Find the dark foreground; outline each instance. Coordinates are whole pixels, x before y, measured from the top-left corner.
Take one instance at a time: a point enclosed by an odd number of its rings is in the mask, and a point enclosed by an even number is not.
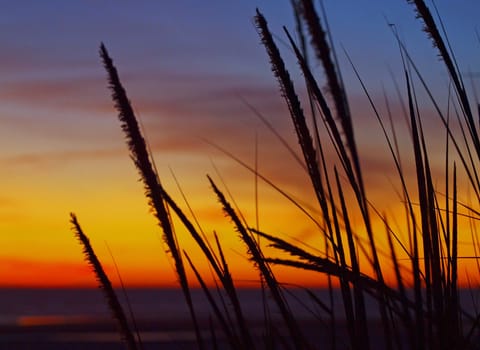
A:
[[[0,289],[0,350],[65,350],[90,349],[115,350],[125,349],[122,343],[101,291],[94,289],[74,289],[70,290],[50,289]],[[198,348],[195,336],[182,293],[175,289],[133,289],[128,291],[129,300],[139,327],[144,350],[159,349],[169,349],[188,350]],[[319,320],[325,314],[317,311],[315,303],[311,303],[303,290],[289,290],[286,296],[292,312],[299,323],[302,331],[313,347],[319,349],[329,349],[334,341],[337,349],[348,349],[348,334],[344,323],[338,319],[332,328],[328,319]],[[265,326],[263,322],[264,301],[260,290],[253,289],[239,289],[238,292],[245,316],[248,320],[255,343],[262,347]],[[212,333],[209,326],[211,313],[210,307],[201,290],[192,290],[192,295],[204,338],[207,344],[206,349],[213,349]],[[366,297],[366,306],[371,317],[368,326],[370,341],[373,349],[384,349],[382,327],[378,320],[377,308],[374,301]],[[477,310],[475,306],[480,304],[480,292],[476,290],[461,290],[460,296],[465,310]],[[279,343],[273,345],[274,350],[285,347],[279,342],[281,338],[288,340],[288,332],[279,320],[273,328],[276,333],[274,337]],[[334,311],[339,318],[343,313],[342,299],[338,291],[334,291]],[[220,349],[228,349],[225,339],[220,336],[221,332],[217,330],[216,337]],[[329,291],[319,289],[314,291],[318,298],[328,301]],[[280,317],[275,307],[271,305],[271,316],[277,321]],[[394,342],[399,345],[405,342],[405,336],[399,335]],[[308,306],[299,304],[299,299]],[[476,333],[474,339],[480,339]]]
[[[112,323],[98,323],[94,324],[33,325],[29,326],[3,326],[0,330],[0,350],[66,350],[89,349],[116,350],[125,349],[125,346],[121,343],[119,334]],[[175,321],[166,323],[162,322],[150,321],[144,322],[139,326],[144,350],[162,349],[171,350],[169,349],[188,350],[198,348],[194,333],[188,323]],[[331,333],[319,325],[318,321],[306,320],[301,323],[306,336],[310,339],[315,348],[326,348],[331,342]],[[253,322],[251,329],[257,344],[262,342],[263,332],[263,325]],[[344,325],[338,324],[336,328],[336,340],[339,346],[346,339],[346,331]],[[214,349],[210,330],[205,327],[202,332],[208,349]],[[229,348],[225,340],[217,335],[217,344],[220,349]],[[282,325],[278,324],[275,328],[281,336],[286,336],[286,332]],[[208,320],[204,320],[202,324],[209,325]],[[276,347],[281,348],[280,342]],[[376,325],[373,329],[379,329]],[[379,345],[378,349],[383,348]]]

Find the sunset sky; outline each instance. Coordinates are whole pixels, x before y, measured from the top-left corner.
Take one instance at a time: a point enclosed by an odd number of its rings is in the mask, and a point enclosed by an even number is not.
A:
[[[285,41],[282,24],[294,32],[295,28],[289,0],[197,1],[32,1],[3,1],[0,16],[0,273],[0,286],[94,286],[95,280],[70,229],[69,213],[74,211],[108,271],[114,273],[110,249],[125,282],[130,285],[173,285],[175,278],[161,238],[161,231],[149,210],[138,175],[129,156],[107,86],[106,75],[98,55],[99,44],[103,41],[113,58],[129,96],[144,126],[163,183],[182,208],[187,208],[173,177],[173,172],[208,237],[215,231],[219,234],[237,280],[245,284],[256,277],[255,270],[245,258],[245,249],[209,187],[205,174],[210,174],[224,190],[223,179],[249,223],[255,226],[254,175],[208,143],[219,145],[250,165],[254,165],[257,138],[259,171],[314,212],[318,211],[306,175],[290,154],[245,104],[244,100],[261,112],[299,154],[293,128],[253,22],[256,6],[264,13],[300,92],[305,91],[295,60]],[[403,92],[402,68],[398,47],[388,25],[394,24],[442,107],[446,106],[448,76],[412,7],[403,0],[364,0],[334,1],[324,0],[352,107],[361,156],[371,197],[386,214],[394,216],[402,205],[391,186],[399,186],[378,126],[342,49],[347,51],[384,113],[382,87],[386,89],[396,121],[406,129],[390,71]],[[448,32],[451,44],[470,88],[469,72],[473,74],[473,84],[478,89],[480,43],[478,18],[480,4],[478,0],[436,0],[437,5]],[[264,183],[259,184],[259,225],[262,230],[286,238],[295,238],[321,249],[323,242],[314,225],[290,203]],[[432,105],[425,99],[422,104],[433,149],[439,140],[434,136],[438,120],[432,117]],[[180,243],[201,267],[205,261],[179,226]],[[281,279],[287,282],[321,283],[308,277],[285,272]],[[325,81],[319,64],[314,62],[314,70],[323,86]],[[406,152],[410,151],[407,134],[401,128]],[[436,155],[440,160],[442,150],[440,146]],[[407,169],[411,155],[406,154]]]

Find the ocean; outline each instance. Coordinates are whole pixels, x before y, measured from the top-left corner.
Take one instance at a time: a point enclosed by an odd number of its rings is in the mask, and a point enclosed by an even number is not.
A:
[[[111,350],[124,349],[101,289],[0,289],[0,350],[21,350],[100,349]],[[189,315],[182,292],[178,289],[128,289],[127,295],[135,320],[138,325],[145,350],[162,348],[183,350],[196,349],[196,341]],[[327,341],[328,334],[319,330],[326,321],[324,312],[303,290],[295,289],[288,292],[286,296],[293,314],[315,343]],[[245,315],[252,327],[252,333],[259,337],[263,334],[264,305],[261,291],[257,289],[239,289],[239,296]],[[201,290],[192,290],[195,310],[207,340],[211,337],[209,326],[213,315],[210,307]],[[460,295],[465,310],[475,310],[479,304],[479,291],[462,290]],[[378,312],[372,299],[367,299],[367,309],[372,323],[378,322]],[[339,291],[334,292],[334,308],[337,315],[342,315],[343,308]],[[328,299],[328,291],[320,289],[314,289],[316,296],[326,303]],[[344,326],[340,317],[337,321],[340,340],[345,335]],[[281,319],[277,309],[272,306],[271,311],[272,319]],[[126,306],[126,299],[121,290],[117,293]]]
[[[0,350],[49,349],[123,349],[115,323],[112,319],[104,295],[100,289],[0,289]],[[163,344],[163,348],[196,349],[196,339],[182,292],[178,289],[128,289],[126,298],[122,290],[116,291],[126,308],[130,304],[135,320],[140,329],[141,338],[145,344],[145,349],[158,348],[153,345]],[[239,295],[246,318],[254,324],[261,324],[263,307],[261,291],[256,289],[239,289]],[[204,296],[203,291],[193,289],[192,294],[196,313],[201,324],[207,329],[212,315],[210,307]],[[298,307],[297,303],[291,303],[298,317],[311,320],[312,316],[305,308]],[[279,317],[277,311],[272,310],[273,319]]]

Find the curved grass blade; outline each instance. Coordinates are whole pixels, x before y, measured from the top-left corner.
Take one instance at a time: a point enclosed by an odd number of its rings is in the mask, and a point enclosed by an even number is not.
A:
[[[257,243],[250,233],[247,230],[240,219],[223,194],[217,187],[211,178],[208,177],[210,183],[227,216],[231,219],[240,235],[241,238],[247,246],[248,252],[252,260],[261,273],[265,282],[269,288],[273,298],[277,305],[289,331],[296,349],[304,349],[309,347],[297,324],[281,291],[279,284],[269,266],[265,261],[262,253]]]
[[[100,287],[103,291],[105,295],[113,317],[117,322],[123,340],[129,350],[138,350],[134,336],[130,328],[126,316],[109,279],[103,268],[92,247],[88,238],[82,230],[75,214],[71,213],[71,219],[72,229],[75,235],[83,247],[83,252],[88,263],[92,267]]]
[[[163,231],[163,237],[173,259],[178,279],[186,300],[194,326],[198,342],[200,349],[203,349],[203,342],[194,309],[192,299],[182,258],[177,245],[176,239],[167,208],[164,201],[164,195],[165,191],[161,185],[156,172],[152,164],[150,155],[147,149],[145,140],[141,132],[131,104],[123,87],[116,69],[105,47],[102,42],[100,49],[100,54],[105,68],[108,74],[109,87],[112,92],[112,98],[118,113],[118,117],[121,123],[121,127],[126,136],[127,142],[131,157],[141,177],[145,190],[145,194],[154,213]]]

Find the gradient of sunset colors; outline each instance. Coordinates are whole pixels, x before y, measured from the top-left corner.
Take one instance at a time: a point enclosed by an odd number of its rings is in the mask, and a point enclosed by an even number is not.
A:
[[[99,43],[103,41],[112,56],[135,109],[142,122],[164,185],[182,208],[187,208],[174,178],[173,173],[208,238],[217,232],[224,246],[235,278],[242,286],[257,278],[257,273],[246,258],[245,249],[229,221],[225,218],[205,176],[209,173],[220,185],[224,181],[248,222],[255,227],[255,179],[252,173],[208,143],[215,143],[253,167],[258,140],[258,171],[295,198],[313,213],[318,212],[306,174],[280,142],[245,104],[244,100],[261,112],[300,155],[289,117],[252,21],[256,6],[265,14],[300,92],[305,90],[293,56],[286,44],[281,26],[296,30],[288,0],[209,1],[143,1],[139,2],[91,1],[71,2],[46,0],[3,2],[0,18],[0,211],[0,286],[95,286],[95,280],[70,229],[69,212],[75,213],[113,280],[117,282],[111,252],[126,284],[134,286],[172,286],[176,280],[158,225],[149,210],[138,175],[129,157],[98,54]],[[341,47],[348,52],[383,113],[385,108],[382,88],[391,101],[392,111],[398,124],[406,169],[411,168],[411,149],[392,77],[403,87],[400,54],[389,24],[394,24],[435,95],[445,108],[448,89],[447,74],[412,7],[402,0],[325,1],[325,5],[353,111],[358,142],[370,198],[402,230],[402,202],[393,189],[399,184],[377,123]],[[437,4],[454,50],[468,83],[478,88],[480,46],[478,16],[480,4],[477,0],[437,0]],[[324,249],[318,229],[298,209],[265,183],[259,182],[258,201],[260,230]],[[432,112],[432,105],[425,99],[422,108],[431,142],[434,172],[443,172],[441,140],[434,134],[440,124]],[[279,275],[281,281],[320,286],[324,281],[312,275],[284,270]],[[198,267],[204,266],[204,259],[179,224],[178,233],[181,247],[190,252]],[[473,255],[468,236],[459,238],[463,256]],[[323,82],[321,66],[313,63],[319,80]],[[464,271],[474,260],[463,262]],[[378,231],[384,233],[382,224],[377,222]]]

